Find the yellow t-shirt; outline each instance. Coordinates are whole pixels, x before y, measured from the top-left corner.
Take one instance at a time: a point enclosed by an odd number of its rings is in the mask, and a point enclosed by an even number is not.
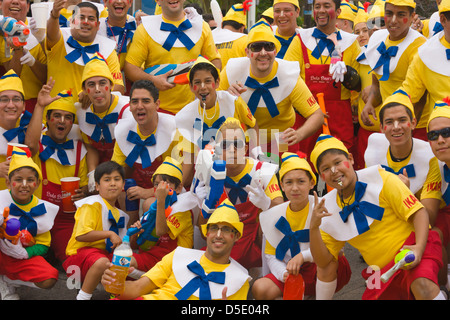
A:
[[[423,62],[417,53],[409,65],[407,72],[406,77],[401,85],[401,89],[408,93],[413,103],[417,103],[426,91],[428,92],[428,98],[421,115],[417,128],[425,128],[427,124],[430,115],[436,102],[448,96],[450,91],[450,82],[447,76],[431,71]],[[446,48],[450,49],[450,43],[445,40],[443,36],[440,41]]]
[[[211,31],[207,23],[203,21],[202,35],[194,47],[189,50],[184,47],[174,47],[169,51],[166,50],[152,39],[142,24],[138,26],[134,34],[132,42],[126,57],[127,62],[138,67],[144,66],[144,70],[151,66],[170,63],[175,64],[184,63],[196,59],[200,55],[207,57],[210,61],[220,58],[214,43]],[[160,108],[175,114],[188,103],[194,100],[194,95],[191,91],[188,85],[177,85],[173,88],[168,90],[160,91]],[[163,19],[164,21],[178,26],[185,20],[174,22]]]
[[[380,221],[374,220],[369,230],[347,241],[351,245],[359,251],[368,265],[376,265],[382,268],[391,261],[402,246],[407,237],[414,231],[414,227],[412,223],[409,219],[413,214],[423,207],[419,200],[415,197],[403,182],[395,175],[387,172],[383,169],[379,169],[383,182],[383,187],[379,196],[379,206],[385,209],[382,220]],[[337,259],[340,250],[344,246],[345,242],[336,240],[325,232],[321,231],[323,240],[331,254]],[[336,200],[340,208],[344,207],[338,196]],[[349,199],[344,199],[345,202],[354,201],[354,195]],[[370,188],[370,184],[366,187]]]
[[[246,56],[245,49],[247,45],[248,35],[243,35],[243,36],[235,40],[222,43],[215,45],[221,57],[222,67],[225,67],[227,63],[230,58],[244,57]]]
[[[65,57],[67,54],[65,47],[63,35],[62,34],[59,40],[50,50],[46,49],[48,72],[48,79],[51,75],[55,81],[55,84],[51,92],[51,96],[55,96],[60,92],[70,89],[76,94],[82,90],[82,83],[81,81],[84,67],[75,63],[70,63]],[[109,56],[105,58],[114,80],[114,84],[124,86],[118,58],[116,51],[114,49]],[[79,42],[80,45],[85,46],[92,44]]]
[[[76,254],[78,249],[85,247],[91,247],[105,250],[106,246],[105,239],[98,240],[93,242],[81,242],[76,240],[77,237],[88,233],[92,231],[103,231],[102,214],[102,205],[98,202],[91,204],[85,204],[79,208],[77,210],[75,214],[75,223],[72,235],[67,245],[66,252],[68,256]],[[117,208],[113,207],[106,201],[102,199],[117,221],[120,216],[119,210]]]
[[[442,197],[441,187],[442,185],[442,178],[437,158],[433,157],[430,161],[430,168],[429,173],[422,189],[421,200],[429,198],[434,199],[438,199],[442,201],[441,207],[446,205]]]
[[[305,227],[306,222],[309,212],[309,202],[303,209],[297,212],[293,211],[288,205],[286,212],[286,220],[288,221],[292,231],[294,232],[299,230],[303,230]],[[265,254],[275,255],[276,253],[276,248],[275,248],[266,240],[265,250]]]
[[[47,177],[48,181],[60,185],[60,179],[64,177],[75,177],[75,169],[76,165],[63,165],[54,159],[50,158],[45,162],[46,167]],[[86,155],[81,159],[80,163],[77,177],[81,178],[80,179],[80,187],[86,186],[88,183],[87,172],[88,174]],[[41,159],[39,157],[39,151],[33,157],[34,162],[42,169]],[[43,187],[42,182],[40,186],[36,190],[34,194],[39,198],[42,198],[42,189]],[[74,141],[74,147],[75,149],[78,142]]]
[[[369,131],[373,131],[378,132],[380,131],[380,127],[379,112],[381,105],[377,106],[375,110],[377,118],[376,121],[371,115],[370,118],[374,124],[370,126],[365,125],[361,118],[361,114],[365,105],[365,103],[359,94],[358,103],[358,119],[360,126]],[[359,73],[361,81],[361,91],[367,87],[372,85],[372,75],[373,74],[369,73],[371,69],[369,65],[359,64]]]
[[[279,131],[283,131],[293,126],[296,118],[294,109],[298,111],[302,116],[306,118],[320,108],[309,89],[301,77],[298,77],[295,87],[289,95],[283,100],[276,105],[280,114],[273,118],[272,118],[267,108],[256,108],[254,116],[257,120],[259,129],[278,129]],[[277,73],[279,63],[275,62],[272,71],[267,77],[261,78],[256,78],[250,71],[250,76],[260,83],[265,83],[273,79]],[[226,68],[224,68],[221,73],[221,81],[219,86],[219,90],[227,90],[230,85],[226,72]]]
[[[302,79],[305,79],[305,65],[300,39],[297,35],[292,41],[284,57],[285,60],[294,61],[299,61],[301,69],[301,75]],[[350,66],[357,70],[358,70],[358,63],[356,60],[360,52],[360,47],[356,39],[348,48],[344,50],[343,59],[346,65]],[[307,49],[310,64],[315,65],[326,63],[327,64],[331,63],[328,58],[327,61],[323,61],[324,57],[317,59],[312,56],[312,51]],[[341,86],[341,99],[344,100],[350,99],[350,91],[343,86]]]
[[[182,289],[178,283],[172,270],[174,251],[163,257],[162,260],[146,273],[142,276],[149,278],[158,288],[152,292],[143,296],[144,300],[177,300],[175,294]],[[203,268],[206,274],[213,272],[223,272],[230,264],[219,264],[212,262],[203,255],[200,259],[200,264]],[[248,280],[236,293],[226,298],[229,300],[246,300],[249,288]],[[192,296],[187,300],[198,300],[196,296]]]
[[[48,231],[34,236],[35,244],[46,245],[44,246],[50,247],[51,241],[51,235],[50,231]],[[15,202],[14,203],[21,209],[26,212],[32,211],[31,210],[31,209],[38,205],[39,201],[37,197],[33,196],[31,200],[28,204],[22,205]]]

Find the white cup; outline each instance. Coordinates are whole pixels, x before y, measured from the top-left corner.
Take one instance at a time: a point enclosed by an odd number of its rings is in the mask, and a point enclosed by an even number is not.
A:
[[[39,2],[41,3],[33,3],[31,6],[32,16],[36,23],[36,28],[39,29],[46,29],[47,22],[48,16],[48,7],[47,3],[43,2]]]

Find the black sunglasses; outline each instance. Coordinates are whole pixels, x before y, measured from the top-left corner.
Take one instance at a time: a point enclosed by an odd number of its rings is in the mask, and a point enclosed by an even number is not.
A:
[[[240,140],[222,140],[220,143],[221,148],[224,150],[226,150],[229,146],[233,145],[236,149],[242,148],[244,145],[244,141]]]
[[[264,49],[266,52],[270,52],[275,50],[275,44],[272,42],[254,42],[256,43],[251,43],[249,46],[250,50],[255,53],[256,52],[260,52],[264,47]]]
[[[430,131],[427,133],[427,137],[429,141],[433,141],[437,140],[441,135],[443,138],[447,138],[450,137],[450,127],[448,127],[438,130]]]

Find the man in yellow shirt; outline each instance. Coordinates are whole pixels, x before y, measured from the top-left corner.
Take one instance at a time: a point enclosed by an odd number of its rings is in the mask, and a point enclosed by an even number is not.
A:
[[[55,223],[51,231],[53,240],[51,248],[57,260],[63,262],[66,258],[66,247],[74,226],[74,212],[65,212],[62,203],[63,197],[60,178],[75,177],[80,178],[79,188],[75,192],[77,193],[71,197],[73,202],[88,195],[87,184],[87,151],[79,133],[78,125],[74,124],[76,115],[75,102],[74,97],[66,91],[53,98],[49,95],[54,83],[49,81],[42,89],[39,94],[37,103],[27,133],[25,142],[29,147],[35,161],[41,168],[43,177],[41,187],[35,191],[36,196],[59,206],[59,212],[55,219]],[[47,130],[42,134],[42,125],[43,119],[46,124]]]
[[[178,85],[168,82],[168,77],[172,71],[160,75],[154,76],[147,74],[144,70],[149,67],[161,64],[178,64],[190,61],[202,55],[212,62],[217,68],[221,69],[220,57],[215,46],[209,25],[197,13],[185,14],[183,8],[184,0],[180,0],[175,4],[171,4],[169,0],[157,0],[162,10],[162,14],[142,17],[142,22],[138,27],[134,35],[132,44],[128,51],[124,69],[127,77],[132,81],[143,79],[151,80],[161,93],[161,111],[176,114],[180,109],[193,100],[194,96],[187,85]]]
[[[364,123],[369,126],[373,125],[373,121],[369,117],[371,114],[376,120],[375,107],[379,105],[389,96],[400,87],[405,79],[407,71],[420,46],[425,43],[426,38],[416,31],[410,28],[413,17],[416,4],[413,0],[386,0],[385,9],[385,18],[386,29],[379,30],[371,35],[365,55],[372,70],[372,83],[371,90],[364,108],[361,114],[361,118]]]
[[[207,223],[202,225],[202,232],[207,240],[207,246],[205,251],[179,247],[167,255],[157,264],[137,281],[125,281],[125,292],[117,298],[122,299],[136,299],[141,297],[146,300],[215,300],[219,299],[240,300],[246,300],[249,288],[249,277],[247,271],[233,259],[229,256],[234,245],[243,234],[243,224],[240,220],[234,206],[226,199],[217,208],[213,213]],[[114,275],[110,270],[106,270],[101,278],[104,286],[110,284],[113,280]],[[200,280],[206,284],[201,286],[197,284]]]
[[[408,93],[416,107],[415,111],[418,116],[418,122],[415,136],[426,141],[426,125],[430,115],[436,102],[441,100],[448,96],[450,92],[450,85],[448,78],[450,75],[450,56],[448,52],[450,51],[450,1],[444,0],[439,7],[439,15],[441,23],[445,28],[430,39],[421,46],[408,68],[405,79],[401,85],[401,89]],[[424,103],[419,103],[422,97],[427,92],[427,101]]]
[[[99,15],[97,7],[93,4],[88,2],[82,2],[77,5],[77,14],[71,17],[71,29],[64,28],[60,28],[58,20],[65,1],[63,0],[56,0],[50,13],[50,17],[47,24],[47,34],[45,46],[47,57],[48,72],[47,77],[52,77],[56,81],[52,93],[53,96],[62,91],[71,89],[76,96],[82,89],[82,84],[81,80],[83,71],[86,64],[98,51],[107,62],[112,76],[114,80],[114,91],[124,92],[124,86],[118,58],[115,49],[116,43],[113,41],[97,34],[99,27]]]
[[[247,42],[247,35],[243,32],[246,30],[247,20],[247,9],[242,4],[239,3],[232,5],[223,19],[221,28],[217,28],[212,31],[213,38],[217,49],[221,57],[222,67],[225,67],[230,58],[242,57],[246,56],[245,49]]]
[[[263,152],[272,152],[276,154],[285,150],[277,150],[273,143],[278,140],[277,136],[280,132],[280,138],[289,146],[289,150],[293,152],[298,151],[298,143],[318,131],[323,123],[323,115],[319,106],[300,75],[299,63],[276,58],[276,54],[280,49],[280,43],[275,37],[271,28],[264,20],[261,20],[250,29],[246,51],[248,57],[231,59],[221,73],[221,81],[219,85],[219,90],[227,90],[234,95],[242,97],[249,107],[258,124],[260,136],[260,142]],[[296,127],[296,111],[307,119],[301,127]],[[266,136],[261,129],[265,129]]]
[[[429,230],[429,218],[425,208],[403,182],[396,176],[384,170],[378,165],[357,171],[353,170],[353,157],[340,140],[328,135],[321,135],[311,155],[311,160],[320,176],[333,190],[325,195],[320,201],[315,194],[315,205],[310,224],[310,248],[318,269],[318,291],[322,292],[321,298],[331,299],[336,287],[336,277],[337,259],[339,252],[347,242],[357,249],[370,267],[364,272],[369,281],[362,299],[446,299],[445,295],[440,291],[438,283],[438,271],[442,264],[440,239],[437,233]],[[378,275],[382,275],[394,265],[394,258],[399,251],[405,249],[411,250],[416,259],[407,267],[408,271],[400,270],[385,282],[373,278],[374,269],[381,270]]]
[[[297,33],[297,31],[299,28],[297,24],[297,19],[300,12],[300,8],[298,0],[275,0],[273,4],[273,9],[274,31],[275,36],[281,44],[281,49],[277,53],[277,58],[283,59],[290,44]]]
[[[341,11],[341,0],[315,0],[313,4],[314,18],[317,27],[299,30],[299,36],[294,38],[285,56],[285,60],[296,61],[300,62],[301,75],[314,97],[323,92],[325,108],[328,115],[328,123],[330,132],[342,141],[351,150],[354,143],[354,133],[350,98],[351,94],[350,90],[360,91],[360,78],[357,73],[358,65],[356,61],[360,48],[355,35],[336,29],[336,20]],[[300,149],[309,155],[320,132],[318,131],[308,139],[300,143]]]

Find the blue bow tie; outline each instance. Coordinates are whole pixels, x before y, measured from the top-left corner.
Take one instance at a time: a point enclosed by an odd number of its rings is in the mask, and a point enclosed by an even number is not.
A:
[[[71,27],[70,26],[70,25],[66,17],[65,17],[61,14],[60,13],[59,20],[59,24],[61,28]]]
[[[195,44],[183,31],[190,29],[192,25],[190,21],[186,19],[177,27],[169,23],[161,22],[160,30],[165,31],[169,31],[170,33],[163,45],[163,48],[170,52],[171,49],[178,38],[182,44],[189,50],[193,48]]]
[[[247,172],[236,184],[231,178],[227,176],[225,179],[224,184],[226,188],[230,188],[230,191],[228,193],[228,197],[233,204],[236,204],[238,197],[241,203],[242,203],[246,202],[248,194],[245,190],[244,187],[250,184],[252,179],[252,178]]]
[[[112,143],[113,141],[111,133],[108,124],[113,124],[117,123],[118,119],[118,113],[116,112],[109,114],[102,118],[99,117],[93,113],[89,112],[86,115],[86,122],[95,126],[94,130],[90,138],[96,142],[100,142],[100,137],[103,135],[106,143]]]
[[[389,69],[390,61],[391,57],[395,57],[398,51],[398,47],[396,46],[392,46],[387,49],[384,42],[381,42],[377,49],[377,50],[381,55],[378,60],[375,66],[369,73],[381,66],[383,66],[383,75],[380,79],[380,81],[386,81],[389,79],[390,73]]]
[[[57,150],[57,155],[62,165],[70,165],[65,149],[74,149],[74,145],[73,140],[69,140],[63,143],[57,143],[48,136],[43,134],[41,143],[47,146],[44,151],[39,154],[40,159],[44,162],[48,160]]]
[[[400,170],[396,171],[395,171],[391,168],[389,166],[381,165],[386,171],[396,174],[396,175],[403,174],[403,170],[406,169],[406,172],[409,178],[414,177],[416,176],[415,171],[414,165],[412,163],[401,168]]]
[[[275,36],[279,41],[281,45],[281,49],[280,50],[277,54],[276,57],[282,59],[283,59],[288,48],[296,34],[295,34],[288,39],[285,39],[279,36],[275,35]]]
[[[19,221],[21,225],[20,228],[22,230],[28,230],[34,238],[37,234],[37,224],[34,218],[42,215],[47,212],[44,204],[42,203],[34,207],[28,212],[23,210],[13,203],[11,203],[10,208],[10,213],[11,215],[20,217]]]
[[[295,257],[301,251],[300,248],[299,242],[309,242],[309,229],[300,230],[293,232],[288,222],[285,218],[281,216],[275,225],[275,227],[285,235],[276,248],[276,258],[279,260],[283,260],[286,254],[287,250],[291,250],[291,257]]]
[[[274,88],[279,86],[278,78],[276,77],[270,81],[265,83],[261,85],[258,81],[248,76],[244,86],[254,89],[254,91],[250,97],[248,102],[248,106],[254,115],[257,109],[261,96],[272,118],[276,117],[280,113],[269,89]]]
[[[146,147],[151,146],[156,144],[156,140],[153,134],[144,140],[143,141],[137,133],[133,131],[129,131],[127,138],[127,142],[128,141],[135,144],[131,152],[127,157],[125,162],[131,169],[140,155],[142,163],[142,168],[146,168],[151,166],[152,162],[148,151]]]
[[[211,300],[211,293],[209,285],[210,281],[215,283],[224,284],[225,282],[225,272],[212,272],[206,275],[203,268],[197,261],[193,261],[186,267],[197,276],[192,279],[179,291],[175,295],[178,300],[186,300],[199,288],[199,300]]]
[[[325,48],[327,48],[330,55],[334,50],[335,46],[333,41],[330,39],[328,39],[328,35],[327,35],[321,31],[319,29],[315,28],[312,34],[312,36],[319,40],[319,41],[316,47],[312,52],[311,54],[314,58],[319,59],[323,52]],[[340,33],[338,30],[337,35],[337,40],[341,40],[342,38]]]
[[[88,63],[90,59],[88,55],[86,54],[89,53],[94,54],[99,51],[99,44],[94,44],[86,46],[83,46],[78,43],[71,35],[67,41],[67,44],[71,47],[75,49],[69,53],[64,57],[71,63],[75,62],[78,58],[82,57],[83,59],[84,65]]]
[[[8,130],[7,131],[2,134],[9,143],[12,140],[16,137],[18,137],[18,143],[23,144],[25,140],[25,134],[32,115],[29,111],[24,111],[24,112],[20,120],[19,125],[18,127]]]
[[[367,216],[373,218],[373,219],[381,221],[384,213],[384,208],[378,206],[366,201],[360,201],[364,195],[366,190],[367,184],[357,180],[355,188],[355,201],[350,205],[344,207],[339,213],[344,223],[347,222],[349,215],[353,213],[357,229],[359,234],[363,233],[370,229],[366,218],[364,217]]]
[[[119,228],[124,228],[125,226],[125,221],[124,217],[120,217],[117,222],[113,215],[111,211],[112,210],[109,210],[108,215],[108,220],[111,224],[111,226],[109,230],[114,232],[117,234],[119,234]],[[106,250],[109,252],[113,251],[112,250],[112,243],[110,239],[108,238],[106,241]]]
[[[449,185],[445,191],[442,195],[444,202],[445,200],[446,205],[448,205],[450,204],[450,170],[446,164],[445,164],[443,168],[444,170],[444,181],[448,183],[449,183]]]
[[[109,37],[113,37],[118,36],[117,45],[117,50],[119,50],[118,54],[119,53],[126,53],[127,51],[127,46],[128,40],[132,41],[134,34],[132,31],[136,30],[136,23],[133,21],[129,21],[131,22],[126,22],[126,23],[124,27],[112,26],[108,26],[106,30],[107,32],[107,36]],[[106,19],[106,23],[107,21],[109,19]]]
[[[446,49],[446,52],[447,60],[450,60],[450,49]]]
[[[225,117],[221,116],[210,126],[208,126],[204,121],[203,124],[203,128],[201,128],[201,123],[202,123],[201,119],[196,118],[194,122],[193,128],[200,131],[203,129],[202,133],[202,137],[199,137],[197,144],[199,147],[201,144],[201,148],[204,149],[205,147],[209,142],[211,138],[215,139],[215,138],[217,131],[220,127],[225,121]],[[208,132],[206,136],[205,135],[206,132]]]
[[[436,22],[434,26],[432,31],[434,32],[433,35],[433,36],[441,31],[443,31],[443,27],[441,23],[440,22]]]

